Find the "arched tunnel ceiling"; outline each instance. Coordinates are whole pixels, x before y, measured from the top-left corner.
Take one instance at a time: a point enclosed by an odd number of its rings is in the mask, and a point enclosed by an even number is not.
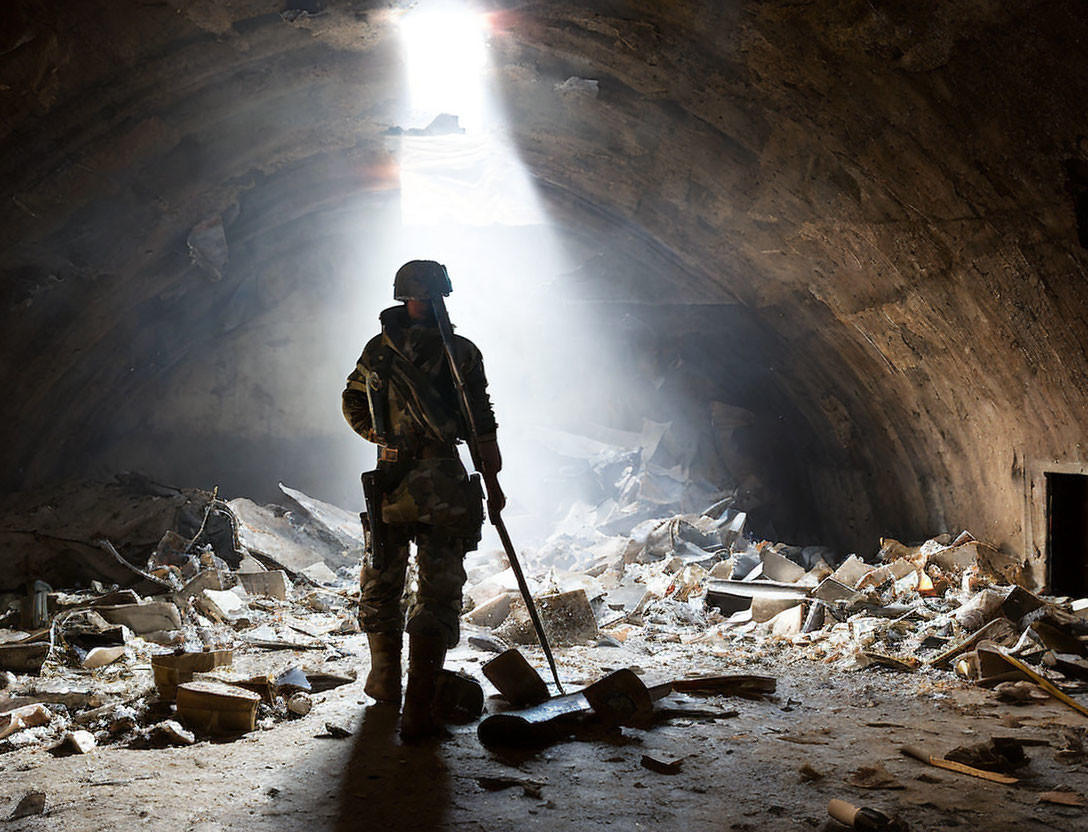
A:
[[[490,54],[513,140],[601,308],[636,313],[674,352],[714,395],[755,411],[760,421],[749,438],[797,531],[867,548],[881,532],[911,537],[964,526],[1018,552],[1031,544],[1035,468],[1083,465],[1088,328],[1083,312],[1088,233],[1088,150],[1083,106],[1088,90],[1082,59],[1088,25],[1077,2],[628,2],[491,4]],[[337,389],[354,353],[328,358],[336,329],[370,330],[344,313],[343,221],[353,217],[361,248],[389,231],[378,218],[396,195],[396,167],[385,132],[397,123],[404,82],[393,20],[402,3],[16,2],[0,46],[4,387],[2,460],[8,489],[129,466],[177,477],[220,476],[242,487],[294,473],[318,493],[323,458],[344,440],[306,403]],[[227,263],[193,263],[187,242],[198,227],[227,241]],[[597,94],[555,88],[571,76],[598,81]],[[317,316],[329,322],[320,333],[294,325]],[[290,369],[302,357],[315,369],[301,377]],[[251,479],[230,478],[230,466],[245,467]]]

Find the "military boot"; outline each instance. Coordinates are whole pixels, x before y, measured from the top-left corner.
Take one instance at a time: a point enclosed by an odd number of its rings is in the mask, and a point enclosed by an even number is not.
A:
[[[422,632],[409,634],[409,671],[400,731],[403,740],[410,742],[437,735],[442,728],[434,712],[434,703],[439,673],[442,668],[447,648],[447,642],[444,634],[433,632]]]
[[[371,661],[371,668],[363,690],[377,701],[398,705],[401,701],[401,663],[402,633],[368,633]]]

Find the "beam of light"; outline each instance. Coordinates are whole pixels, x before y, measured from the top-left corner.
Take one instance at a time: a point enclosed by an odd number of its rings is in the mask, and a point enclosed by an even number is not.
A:
[[[567,328],[577,326],[576,317],[566,312],[563,291],[555,289],[561,275],[570,269],[533,187],[532,180],[508,136],[505,120],[490,87],[492,69],[488,57],[486,17],[463,3],[422,3],[403,15],[399,25],[404,50],[407,102],[403,131],[390,148],[400,170],[400,229],[388,236],[381,252],[368,252],[366,273],[380,275],[386,287],[397,266],[409,259],[434,259],[447,265],[455,288],[448,305],[457,330],[477,343],[484,355],[506,463],[502,479],[511,502],[506,516],[512,531],[548,533],[543,519],[555,498],[546,495],[532,438],[532,424],[555,422],[560,392],[569,385],[572,356],[565,349]],[[484,545],[498,543],[485,535]]]
[[[400,139],[397,152],[401,177],[401,208],[403,223],[409,227],[436,227],[446,225],[533,225],[546,223],[527,173],[505,132],[502,116],[489,95],[485,16],[460,3],[423,4],[404,14],[399,23],[405,58],[409,101],[407,134]]]
[[[422,4],[404,14],[399,25],[405,55],[409,96],[412,109],[418,112],[446,112],[458,115],[467,128],[476,129],[483,118],[484,87],[483,76],[487,66],[487,56],[485,40],[486,17],[458,3],[430,3]]]

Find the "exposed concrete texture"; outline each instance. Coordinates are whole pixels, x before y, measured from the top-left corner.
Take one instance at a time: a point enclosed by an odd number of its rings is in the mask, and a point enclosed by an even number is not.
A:
[[[515,141],[595,293],[611,311],[635,304],[673,361],[668,378],[703,380],[702,422],[715,400],[748,408],[759,417],[747,443],[796,528],[851,548],[882,534],[910,538],[961,527],[1017,552],[1029,545],[1028,504],[1040,505],[1024,473],[1088,463],[1082,432],[1088,393],[1085,228],[1076,225],[1088,191],[1082,56],[1088,25],[1077,2],[860,2],[494,4],[491,50]],[[399,120],[403,78],[390,17],[397,3],[317,3],[298,16],[264,0],[220,3],[54,2],[15,2],[0,43],[0,324],[4,485],[12,489],[62,476],[140,467],[159,477],[209,481],[259,497],[288,470],[302,489],[343,503],[343,492],[328,489],[328,463],[352,443],[336,413],[336,394],[358,346],[339,333],[359,331],[350,311],[363,289],[344,262],[390,231],[379,219],[397,195],[397,171],[382,134]],[[557,87],[573,77],[597,81],[596,89]]]

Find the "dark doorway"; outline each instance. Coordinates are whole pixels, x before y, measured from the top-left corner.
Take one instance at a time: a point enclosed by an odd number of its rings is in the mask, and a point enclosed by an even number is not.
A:
[[[1081,597],[1088,596],[1088,475],[1046,473],[1049,582],[1053,594]]]

